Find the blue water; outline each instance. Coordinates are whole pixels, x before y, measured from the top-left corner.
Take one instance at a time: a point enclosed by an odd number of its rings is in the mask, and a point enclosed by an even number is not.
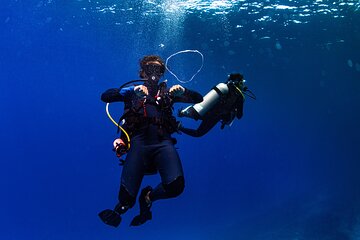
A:
[[[0,182],[0,239],[52,239],[158,239],[208,239],[212,240],[233,239],[292,239],[359,240],[360,236],[360,29],[359,2],[354,0],[332,1],[323,0],[311,1],[195,1],[160,0],[136,1],[101,1],[12,0],[2,2],[0,10],[0,147],[1,153]],[[227,73],[243,72],[249,87],[257,96],[258,100],[246,99],[243,118],[223,130],[218,126],[202,138],[194,138],[184,135],[176,135],[186,178],[186,189],[179,198],[155,202],[153,209],[153,220],[138,228],[128,227],[132,217],[138,213],[138,204],[126,214],[119,228],[115,229],[101,223],[96,214],[103,209],[113,207],[116,201],[121,169],[111,149],[117,131],[105,114],[105,106],[99,95],[106,89],[118,86],[129,80],[138,78],[138,60],[146,54],[158,54],[164,58],[183,49],[197,49],[205,55],[204,67],[191,83],[182,84],[205,95],[215,84],[226,80]],[[201,64],[201,58],[195,54],[182,54],[170,59],[170,68],[182,79],[189,79]],[[112,114],[117,118],[121,115],[122,103],[110,105]],[[145,178],[143,185],[155,185],[159,180],[159,176]],[[172,75],[166,74],[169,84],[178,84]],[[199,124],[188,120],[186,124],[193,126]]]

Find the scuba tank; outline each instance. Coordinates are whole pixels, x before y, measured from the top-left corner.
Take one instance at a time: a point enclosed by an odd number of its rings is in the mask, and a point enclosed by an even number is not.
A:
[[[203,97],[203,101],[192,106],[190,106],[186,108],[179,112],[179,116],[181,117],[185,117],[192,118],[196,120],[200,119],[211,109],[212,109],[214,105],[220,101],[223,96],[227,95],[229,91],[229,86],[225,83],[219,83],[209,92]]]
[[[189,106],[179,112],[178,117],[186,117],[198,120],[198,119],[202,120],[205,114],[210,110],[218,103],[226,98],[232,92],[230,91],[235,91],[237,95],[242,95],[243,100],[245,94],[253,99],[256,99],[256,96],[244,85],[245,81],[242,74],[237,73],[233,73],[228,76],[228,79],[226,83],[220,83],[213,87],[212,90],[205,95],[202,102],[191,106]],[[249,92],[249,94],[246,93]]]

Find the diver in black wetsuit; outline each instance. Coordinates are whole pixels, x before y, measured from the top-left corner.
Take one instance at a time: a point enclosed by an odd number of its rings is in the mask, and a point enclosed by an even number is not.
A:
[[[180,125],[179,130],[188,135],[195,137],[201,137],[211,130],[218,122],[222,122],[221,129],[223,129],[225,125],[231,125],[236,116],[239,120],[243,114],[243,106],[245,98],[243,92],[247,91],[247,87],[244,86],[244,80],[242,74],[230,74],[227,83],[221,83],[214,87],[209,93],[205,95],[202,102],[186,108],[179,112],[178,116],[192,118],[196,120],[203,120],[197,129],[190,129]]]
[[[175,142],[171,135],[173,132],[177,131],[178,123],[172,113],[172,105],[177,102],[192,103],[197,103],[202,101],[202,97],[199,93],[186,89],[180,85],[176,85],[167,90],[166,81],[158,84],[159,80],[163,75],[165,71],[164,63],[160,57],[153,55],[143,57],[140,63],[140,77],[146,80],[143,85],[133,86],[121,89],[110,89],[103,93],[101,97],[102,101],[109,103],[111,102],[122,101],[125,103],[125,122],[124,126],[131,136],[131,146],[128,152],[122,171],[120,188],[118,198],[119,202],[113,210],[107,209],[99,213],[99,216],[103,222],[109,225],[117,227],[121,221],[121,214],[125,213],[128,209],[134,206],[139,189],[144,175],[159,172],[161,179],[161,183],[153,189],[149,186],[144,188],[139,196],[140,214],[132,220],[131,225],[136,226],[140,225],[151,219],[152,215],[150,209],[152,202],[160,199],[164,199],[176,197],[181,194],[184,188],[184,177],[181,162],[178,154],[174,146]]]

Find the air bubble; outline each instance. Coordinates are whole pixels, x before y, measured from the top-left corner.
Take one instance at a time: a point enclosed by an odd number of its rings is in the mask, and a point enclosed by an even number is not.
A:
[[[360,72],[360,64],[358,63],[355,64],[356,71]]]
[[[278,42],[276,42],[275,47],[277,50],[281,50],[282,48],[281,44]]]

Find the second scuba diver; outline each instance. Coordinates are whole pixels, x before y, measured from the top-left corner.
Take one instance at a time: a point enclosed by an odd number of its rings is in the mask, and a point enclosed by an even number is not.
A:
[[[168,89],[165,82],[158,84],[160,78],[164,75],[165,67],[163,60],[159,56],[153,55],[149,55],[144,57],[140,62],[140,77],[145,80],[143,85],[138,85],[120,89],[116,88],[110,89],[103,93],[101,97],[102,101],[107,103],[116,102],[124,102],[125,115],[122,117],[126,122],[122,125],[131,137],[131,147],[128,151],[121,175],[121,182],[118,197],[118,204],[112,209],[106,209],[99,213],[99,216],[104,223],[116,227],[121,223],[121,215],[134,206],[139,189],[144,175],[159,173],[161,177],[161,183],[154,188],[148,186],[142,189],[139,198],[140,214],[133,218],[131,225],[136,226],[141,225],[152,218],[152,214],[150,209],[153,202],[162,199],[172,198],[176,197],[182,193],[185,185],[183,170],[179,156],[174,146],[176,140],[170,135],[177,131],[178,123],[172,113],[174,103],[178,102],[191,103],[198,103],[203,100],[202,96],[198,93],[185,88],[179,85],[175,85]],[[120,142],[126,142],[126,140]]]
[[[211,130],[218,122],[221,122],[221,129],[223,129],[225,125],[231,125],[231,124],[236,116],[239,120],[243,114],[243,106],[245,98],[243,92],[249,91],[244,84],[245,80],[241,74],[230,74],[230,75],[226,83],[220,83],[216,86],[208,93],[204,97],[202,102],[188,107],[180,111],[178,115],[180,117],[186,117],[202,121],[197,129],[190,129],[180,125],[179,130],[188,135],[195,137],[201,137]]]

